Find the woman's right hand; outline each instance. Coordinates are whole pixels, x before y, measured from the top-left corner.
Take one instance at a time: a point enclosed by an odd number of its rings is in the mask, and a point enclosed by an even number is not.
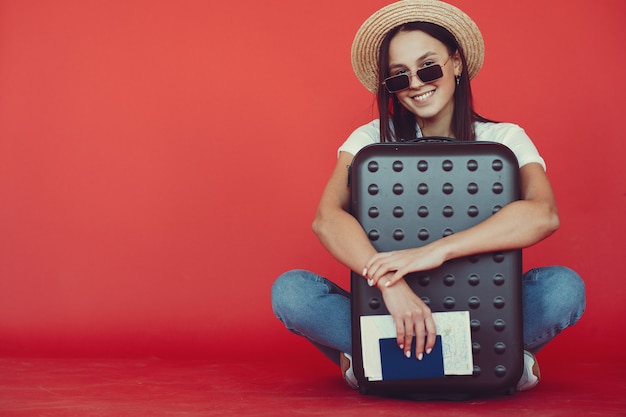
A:
[[[416,346],[415,357],[421,361],[424,353],[429,354],[432,350],[434,346],[436,338],[436,329],[430,308],[413,291],[403,279],[399,281],[394,285],[386,288],[384,284],[393,273],[389,274],[389,276],[382,278],[379,282],[378,288],[381,290],[386,307],[393,318],[396,326],[397,340],[398,346],[403,350],[406,357],[408,358],[412,357],[411,348],[414,334],[416,338]]]

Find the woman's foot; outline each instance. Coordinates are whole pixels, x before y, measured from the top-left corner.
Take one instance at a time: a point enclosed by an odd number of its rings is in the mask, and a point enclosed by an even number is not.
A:
[[[527,351],[524,351],[524,367],[522,376],[519,381],[517,385],[517,391],[525,391],[529,390],[533,388],[539,383],[540,379],[540,372],[537,360],[533,354]]]
[[[346,353],[340,353],[340,364],[342,373],[344,380],[349,387],[353,389],[358,389],[358,382],[353,372],[352,363],[352,356]]]

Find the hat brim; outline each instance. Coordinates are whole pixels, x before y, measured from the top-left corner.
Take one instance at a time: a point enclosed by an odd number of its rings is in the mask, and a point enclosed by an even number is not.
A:
[[[440,26],[448,30],[456,39],[465,56],[469,78],[474,78],[482,66],[484,59],[484,43],[482,35],[478,27],[470,17],[458,8],[438,0],[402,0],[384,7],[373,14],[365,21],[357,32],[353,41],[351,57],[353,69],[358,79],[370,92],[374,93],[378,92],[378,55],[383,40],[389,31],[397,26],[411,22],[429,22]]]

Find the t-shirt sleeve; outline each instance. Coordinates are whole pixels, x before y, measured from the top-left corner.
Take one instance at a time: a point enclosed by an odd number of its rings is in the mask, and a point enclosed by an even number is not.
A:
[[[540,155],[535,145],[523,129],[515,124],[505,123],[484,123],[476,128],[477,140],[492,141],[501,143],[509,148],[516,156],[520,168],[530,163],[539,163],[546,171],[546,165],[544,160]]]
[[[353,155],[355,155],[363,148],[368,145],[379,142],[380,133],[379,132],[379,124],[378,120],[375,120],[354,130],[346,140],[339,148],[337,154],[340,152],[347,152]]]

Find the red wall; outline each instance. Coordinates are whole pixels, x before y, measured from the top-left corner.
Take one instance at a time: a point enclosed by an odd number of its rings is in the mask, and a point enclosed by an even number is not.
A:
[[[269,286],[277,275],[290,268],[310,268],[348,285],[348,272],[324,251],[309,229],[317,200],[334,163],[336,148],[354,128],[375,116],[373,98],[359,85],[350,68],[350,42],[360,23],[386,1],[366,0],[299,2],[283,0],[255,1],[0,0],[0,355],[229,356],[295,354],[305,344],[286,332],[271,314]],[[623,0],[478,1],[454,0],[478,22],[486,41],[486,64],[474,83],[477,107],[483,115],[524,125],[546,159],[561,208],[562,228],[554,237],[525,252],[525,265],[565,264],[579,271],[588,285],[588,310],[582,322],[547,350],[551,355],[582,358],[593,355],[620,358],[625,331],[619,308],[626,302],[623,268],[626,188],[623,123],[626,93],[623,20],[626,10]]]

